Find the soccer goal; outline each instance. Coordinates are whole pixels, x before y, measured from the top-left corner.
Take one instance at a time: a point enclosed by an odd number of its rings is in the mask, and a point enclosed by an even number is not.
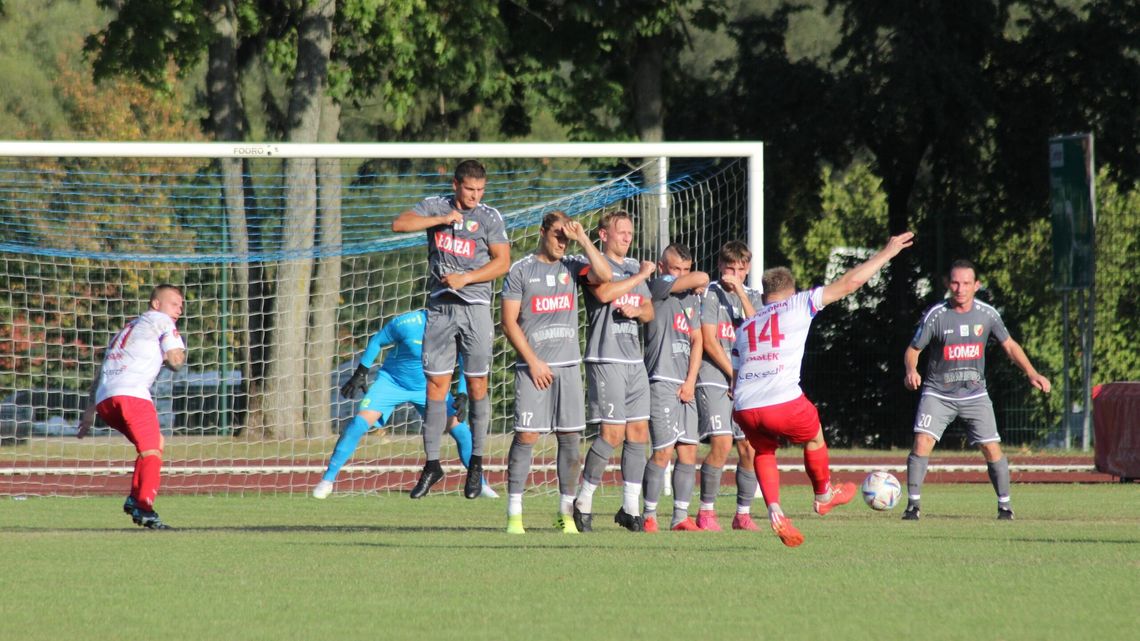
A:
[[[134,449],[121,435],[101,426],[86,440],[73,438],[86,391],[108,341],[122,325],[145,309],[151,287],[164,281],[183,287],[187,299],[179,328],[188,345],[187,366],[175,374],[164,369],[152,390],[165,440],[163,492],[244,493],[308,491],[319,479],[340,430],[356,412],[356,401],[341,399],[339,389],[353,372],[370,335],[391,318],[424,305],[426,269],[425,234],[393,234],[390,221],[426,196],[450,193],[452,170],[464,158],[480,159],[489,170],[485,202],[501,211],[509,230],[513,260],[535,249],[541,216],[558,208],[592,228],[603,211],[630,210],[639,225],[632,256],[652,260],[669,241],[691,246],[699,269],[714,270],[717,250],[728,239],[746,239],[755,254],[753,279],[763,265],[762,144],[754,142],[505,144],[224,144],[6,142],[0,153],[0,494],[122,494],[133,464]],[[423,461],[419,415],[409,406],[395,410],[384,432],[370,432],[339,476],[337,493],[406,490],[414,484]],[[513,351],[503,336],[496,336],[490,391],[493,411],[485,463],[492,484],[501,483],[513,416]],[[537,487],[554,488],[553,443],[539,443],[533,468]],[[436,491],[454,491],[463,483],[455,447],[445,438],[444,467],[451,473]]]

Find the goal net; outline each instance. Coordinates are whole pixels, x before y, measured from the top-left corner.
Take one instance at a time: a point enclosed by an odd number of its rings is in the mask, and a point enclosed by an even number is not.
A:
[[[341,399],[339,390],[355,369],[369,337],[396,315],[423,307],[427,271],[424,233],[393,234],[390,221],[426,196],[450,193],[453,167],[464,158],[479,158],[489,169],[485,202],[501,211],[510,234],[512,261],[536,249],[539,221],[549,211],[560,208],[592,229],[602,212],[619,208],[632,212],[639,228],[631,256],[653,260],[669,241],[693,247],[697,269],[715,270],[716,252],[727,239],[746,239],[755,251],[754,271],[762,265],[760,143],[707,143],[515,145],[252,145],[128,143],[0,143],[0,494],[124,494],[136,454],[126,439],[100,423],[87,440],[75,439],[77,421],[107,342],[125,323],[145,310],[152,286],[165,282],[182,286],[186,299],[179,329],[188,345],[187,366],[176,374],[164,368],[152,390],[165,442],[162,492],[203,493],[307,492],[321,477],[340,431],[354,417],[358,400]],[[394,411],[383,431],[369,432],[337,479],[337,493],[408,490],[423,464],[420,416],[409,404]],[[496,335],[490,386],[492,418],[484,460],[491,484],[502,484],[513,419],[513,351],[503,336]],[[553,438],[536,446],[534,487],[555,489]],[[456,491],[464,478],[454,443],[445,438],[444,466],[450,473],[435,491]]]

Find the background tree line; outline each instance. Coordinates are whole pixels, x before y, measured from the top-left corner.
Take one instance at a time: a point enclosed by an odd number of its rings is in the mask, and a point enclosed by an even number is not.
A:
[[[1140,154],[1140,5],[1122,0],[881,0],[683,0],[649,1],[335,0],[4,0],[0,57],[7,69],[0,137],[39,139],[190,139],[193,134],[154,127],[149,108],[95,128],[82,119],[98,117],[60,87],[71,82],[124,83],[180,109],[178,117],[205,140],[316,141],[668,140],[757,139],[766,142],[766,255],[770,263],[790,262],[802,284],[821,281],[833,247],[877,247],[889,233],[915,229],[919,242],[859,304],[822,315],[812,354],[827,353],[804,382],[840,441],[882,445],[906,441],[914,398],[902,390],[901,354],[921,309],[942,295],[941,276],[952,257],[973,257],[980,265],[989,297],[1043,372],[1060,379],[1060,304],[1050,281],[1046,139],[1053,134],[1089,131],[1096,135],[1098,168],[1098,339],[1094,363],[1097,383],[1137,377],[1138,303],[1136,254]],[[335,346],[327,301],[342,291],[339,259],[292,262],[267,275],[256,263],[233,269],[245,381],[285,381],[271,389],[251,389],[250,425],[296,425],[289,437],[326,422],[327,402],[305,403],[316,416],[300,415],[278,400],[321,393]],[[280,225],[289,246],[301,251],[314,242],[335,243],[340,226],[334,166],[302,160],[289,162]],[[249,212],[257,186],[243,180],[242,160],[218,162],[224,181],[229,233],[239,253],[263,233]],[[1059,397],[1032,401],[1018,375],[996,363],[991,378],[999,408],[1028,407],[1039,425],[1060,420]],[[273,352],[284,345],[305,345],[310,357],[294,371],[257,371],[284,362]],[[121,95],[103,94],[110,110]]]

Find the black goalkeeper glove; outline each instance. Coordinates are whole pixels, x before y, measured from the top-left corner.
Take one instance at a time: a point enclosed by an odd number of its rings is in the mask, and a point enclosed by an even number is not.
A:
[[[361,394],[366,393],[369,386],[368,379],[368,375],[370,368],[360,364],[357,368],[347,383],[341,387],[340,391],[343,397],[347,399],[353,399],[358,390]]]
[[[453,396],[453,400],[452,407],[456,412],[455,416],[458,422],[465,422],[467,417],[468,409],[468,395],[465,393],[459,393]]]

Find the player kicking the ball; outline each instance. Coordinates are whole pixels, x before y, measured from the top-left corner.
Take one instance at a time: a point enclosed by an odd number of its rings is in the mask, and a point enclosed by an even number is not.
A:
[[[755,449],[755,466],[773,530],[786,546],[795,547],[803,543],[804,537],[784,514],[779,503],[779,474],[775,454],[781,437],[804,446],[804,464],[815,494],[814,511],[821,516],[851,500],[858,490],[853,483],[844,483],[837,487],[830,485],[829,455],[816,407],[804,395],[799,384],[804,349],[812,320],[823,307],[856,291],[893,258],[912,244],[913,234],[908,232],[890,238],[886,246],[868,260],[853,268],[833,283],[796,293],[794,277],[786,267],[771,268],[763,273],[764,306],[741,326],[732,349],[733,369],[734,417]]]
[[[583,282],[595,285],[610,281],[612,274],[610,264],[593,245],[583,227],[560,210],[546,214],[542,222],[538,250],[513,264],[504,280],[502,295],[502,328],[517,354],[515,370],[515,433],[508,457],[507,533],[523,534],[522,500],[533,457],[533,447],[541,434],[554,432],[558,441],[557,466],[561,505],[554,526],[565,533],[578,533],[572,514],[576,477],[578,472],[580,435],[586,426],[580,369],[579,326],[577,300],[579,284]],[[564,256],[569,240],[577,242],[587,256]]]

